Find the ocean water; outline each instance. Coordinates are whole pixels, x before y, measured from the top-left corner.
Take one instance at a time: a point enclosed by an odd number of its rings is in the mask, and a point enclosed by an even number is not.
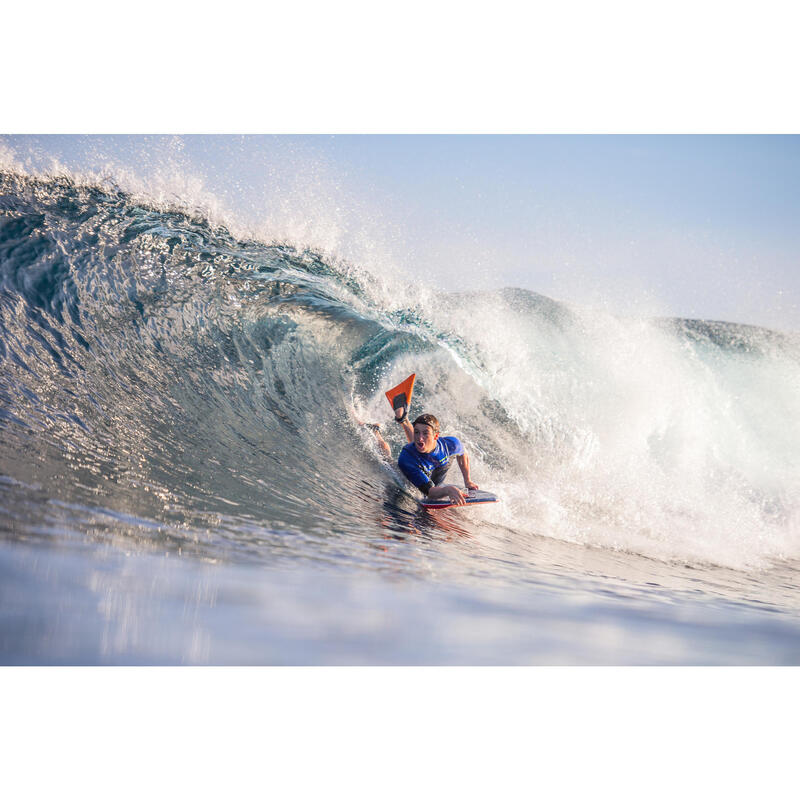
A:
[[[107,182],[39,176],[8,168],[0,174],[0,664],[799,664],[800,645],[800,340],[797,335],[723,322],[614,316],[515,288],[446,293],[398,282],[371,263],[351,263],[302,244],[247,238],[187,204],[156,202]],[[461,437],[471,457],[473,479],[503,498],[496,506],[431,514],[420,509],[414,493],[357,420],[380,421],[395,455],[403,443],[382,392],[412,372],[418,374],[412,413],[435,412],[446,433]]]

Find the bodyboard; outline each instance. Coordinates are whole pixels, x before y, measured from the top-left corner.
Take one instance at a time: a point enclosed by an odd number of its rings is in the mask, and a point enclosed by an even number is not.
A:
[[[415,373],[412,374],[402,382],[385,393],[391,407],[394,410],[403,406],[407,409],[410,407],[415,379]]]
[[[465,500],[467,505],[478,505],[498,502],[499,498],[495,495],[487,491],[481,490],[470,490]],[[449,499],[430,500],[426,497],[419,501],[421,506],[429,510],[437,510],[449,508],[461,508]]]

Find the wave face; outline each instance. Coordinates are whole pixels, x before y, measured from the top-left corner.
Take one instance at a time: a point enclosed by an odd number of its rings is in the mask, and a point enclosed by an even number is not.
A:
[[[280,558],[305,537],[322,557],[349,558],[347,541],[418,523],[416,504],[395,470],[381,462],[374,442],[354,417],[384,421],[391,415],[382,392],[411,372],[418,373],[414,410],[436,413],[446,432],[460,436],[471,455],[475,480],[505,500],[484,519],[513,533],[520,542],[549,539],[683,563],[760,569],[799,557],[800,344],[795,336],[739,325],[702,321],[623,319],[516,289],[438,294],[423,287],[397,288],[392,279],[300,247],[237,238],[197,213],[140,202],[117,188],[5,173],[0,180],[0,485],[5,533],[35,537],[38,519],[60,520],[67,529],[120,542],[160,542],[213,559]],[[390,423],[386,434],[396,453],[402,442]]]

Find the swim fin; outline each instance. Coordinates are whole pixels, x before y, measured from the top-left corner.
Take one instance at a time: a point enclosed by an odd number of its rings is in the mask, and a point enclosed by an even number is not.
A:
[[[412,374],[401,383],[389,390],[385,394],[393,410],[404,406],[407,410],[410,406],[416,374]]]

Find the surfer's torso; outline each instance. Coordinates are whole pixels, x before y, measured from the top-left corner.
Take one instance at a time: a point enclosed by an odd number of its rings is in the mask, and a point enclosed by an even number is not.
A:
[[[465,452],[459,438],[448,436],[443,436],[438,439],[433,450],[427,453],[420,453],[414,444],[410,443],[403,447],[398,458],[398,466],[408,480],[425,494],[434,486],[443,483],[452,461],[453,456],[461,455]]]

